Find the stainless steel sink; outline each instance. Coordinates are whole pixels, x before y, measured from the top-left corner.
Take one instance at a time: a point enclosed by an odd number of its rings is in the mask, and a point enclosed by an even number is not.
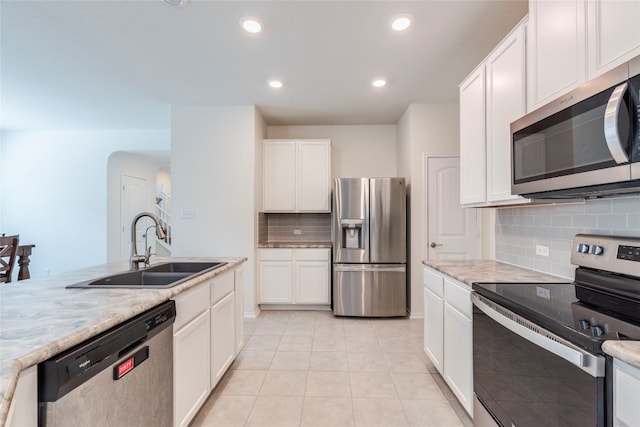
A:
[[[225,262],[170,262],[168,263],[155,265],[142,270],[131,271],[112,275],[100,278],[77,283],[67,286],[67,288],[87,288],[91,289],[114,288],[141,289],[160,288],[170,288],[186,281],[194,277],[216,269],[226,264]]]

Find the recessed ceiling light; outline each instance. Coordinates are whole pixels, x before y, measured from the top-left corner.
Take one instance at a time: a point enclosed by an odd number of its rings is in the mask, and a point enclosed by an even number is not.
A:
[[[408,29],[411,24],[411,16],[406,14],[402,14],[397,16],[393,18],[391,25],[392,29],[396,31],[402,31]]]
[[[387,82],[383,79],[376,79],[372,81],[372,86],[377,87],[375,88],[380,88],[385,86]]]
[[[250,33],[258,33],[262,31],[262,25],[260,21],[254,18],[246,18],[241,20],[241,24],[244,30]]]
[[[179,7],[185,6],[188,1],[189,0],[164,0],[165,2],[166,3],[173,6],[181,6]]]
[[[283,85],[283,83],[281,81],[277,80],[270,80],[269,82],[269,86],[277,89],[282,87]]]

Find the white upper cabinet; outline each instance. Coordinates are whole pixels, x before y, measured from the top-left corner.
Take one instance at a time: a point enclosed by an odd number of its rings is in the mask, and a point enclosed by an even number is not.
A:
[[[499,205],[528,202],[528,200],[511,194],[511,169],[510,150],[511,140],[510,123],[526,113],[525,35],[527,22],[525,18],[460,85],[460,203],[466,207]]]
[[[596,1],[590,0],[587,4],[587,22],[588,26],[587,37],[587,78],[591,79],[640,54],[640,1],[626,0],[616,0]]]
[[[264,148],[263,152],[264,160],[264,211],[294,211],[296,207],[295,201],[296,185],[296,145],[295,141],[270,140],[264,142]]]
[[[263,153],[264,159],[264,212],[330,212],[331,176],[331,145],[330,140],[265,140]]]
[[[486,62],[486,82],[487,86],[486,95],[486,132],[487,202],[499,202],[511,200],[525,201],[521,197],[511,194],[511,163],[510,152],[511,138],[510,123],[526,114],[525,33],[525,25],[520,25],[491,53]]]
[[[298,141],[297,172],[298,179],[297,194],[297,211],[329,212],[331,210],[330,206],[331,182],[331,170],[330,165],[331,159],[330,142],[326,140],[320,141]]]
[[[565,0],[561,1],[539,0],[529,0],[529,24],[527,42],[527,56],[528,60],[527,79],[528,112],[535,109],[632,58],[640,54],[640,0]]]
[[[528,60],[527,79],[528,83],[527,96],[528,111],[532,111],[572,89],[577,87],[586,81],[586,39],[585,35],[586,19],[586,0],[566,0],[560,1],[538,0],[529,0],[529,21],[527,39],[527,56]]]
[[[486,180],[485,115],[485,67],[481,64],[460,86],[460,192],[461,204],[465,205],[474,204],[483,204],[486,200]]]

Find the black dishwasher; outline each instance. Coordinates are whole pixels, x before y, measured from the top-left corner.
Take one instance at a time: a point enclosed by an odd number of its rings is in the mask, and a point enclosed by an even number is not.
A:
[[[156,427],[171,426],[173,421],[173,352],[172,325],[176,316],[175,301],[168,301],[133,318],[39,364],[38,373],[39,427],[103,426],[152,426]]]

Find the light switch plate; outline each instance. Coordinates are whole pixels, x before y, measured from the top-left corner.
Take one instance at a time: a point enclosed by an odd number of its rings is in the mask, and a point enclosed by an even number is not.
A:
[[[193,209],[184,209],[183,211],[182,209],[181,218],[184,219],[194,219],[195,217],[195,210]]]

